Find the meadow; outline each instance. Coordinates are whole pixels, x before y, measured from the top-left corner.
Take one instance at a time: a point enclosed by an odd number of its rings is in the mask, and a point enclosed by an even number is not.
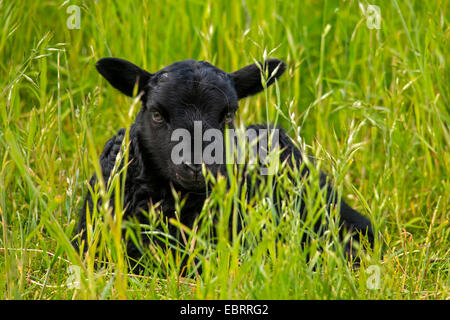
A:
[[[24,1],[0,0],[0,299],[449,299],[450,189],[450,141],[449,2],[445,0],[427,1],[401,0],[369,1],[206,1],[201,0],[131,1]],[[261,94],[240,101],[237,124],[261,123],[274,118],[307,154],[315,157],[320,168],[331,176],[340,195],[353,207],[371,219],[376,233],[376,246],[362,255],[359,268],[352,267],[343,256],[342,249],[331,244],[337,235],[333,229],[323,238],[314,238],[306,249],[299,245],[303,230],[291,199],[297,188],[284,179],[286,193],[282,222],[273,218],[273,207],[266,197],[272,186],[265,186],[254,203],[245,208],[249,221],[249,228],[230,242],[225,225],[232,206],[242,196],[219,179],[204,210],[205,222],[195,230],[185,230],[187,251],[204,262],[203,272],[199,274],[189,269],[185,276],[180,276],[180,262],[167,252],[153,249],[151,265],[143,274],[129,273],[121,233],[126,224],[103,211],[104,218],[91,233],[96,242],[87,256],[81,255],[72,245],[79,213],[90,176],[99,169],[97,160],[106,141],[122,127],[129,127],[140,106],[114,89],[95,71],[95,62],[106,55],[124,58],[152,72],[179,60],[205,60],[229,72],[266,57],[282,59],[287,63],[287,71],[276,84]],[[320,214],[323,203],[312,196],[306,203]],[[218,241],[212,244],[207,238],[211,228],[217,228]],[[220,216],[217,227],[208,223],[210,213]],[[148,217],[157,223],[157,213],[151,212]],[[103,186],[100,195],[107,197],[108,193]]]

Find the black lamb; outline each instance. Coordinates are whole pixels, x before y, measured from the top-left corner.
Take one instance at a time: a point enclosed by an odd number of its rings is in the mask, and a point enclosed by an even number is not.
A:
[[[232,73],[227,73],[204,61],[188,60],[174,63],[155,73],[150,73],[125,60],[114,58],[103,58],[98,61],[96,66],[99,73],[109,81],[111,85],[126,95],[132,97],[134,93],[139,93],[142,106],[129,131],[129,158],[124,189],[124,220],[133,217],[145,224],[146,218],[142,213],[148,211],[151,205],[159,203],[164,217],[175,217],[175,202],[172,191],[174,189],[179,193],[181,198],[188,196],[179,216],[181,224],[191,227],[201,211],[207,195],[205,191],[205,181],[202,171],[202,162],[212,174],[227,174],[221,161],[209,162],[202,158],[201,153],[206,147],[204,140],[198,147],[193,139],[188,143],[192,146],[190,153],[177,161],[173,160],[173,151],[178,142],[171,138],[176,129],[181,129],[195,137],[196,124],[201,123],[201,134],[212,128],[224,135],[225,128],[234,128],[233,121],[240,99],[258,93],[264,89],[263,82],[270,86],[285,70],[285,63],[272,58],[262,63],[249,65]],[[327,197],[330,209],[339,203],[339,224],[343,229],[353,232],[352,240],[358,240],[361,234],[366,236],[372,246],[374,238],[370,221],[343,201],[337,201],[336,193],[328,182],[325,175],[320,174],[320,186],[327,189]],[[104,181],[108,181],[126,133],[126,129],[120,129],[115,136],[108,140],[100,157],[101,168]],[[304,159],[302,154],[282,129],[278,128],[279,132],[279,146],[281,150],[281,162],[288,161],[289,165],[301,166]],[[86,242],[86,220],[87,208],[93,213],[93,201],[91,192],[88,192],[84,201],[78,227],[81,241]],[[137,259],[140,254],[135,245],[128,243],[127,252],[130,257]],[[291,179],[301,179],[309,174],[309,169],[303,165],[301,177]],[[269,129],[264,125],[252,125],[248,129]],[[94,175],[89,182],[93,190],[98,178]],[[315,229],[319,232],[327,228],[319,222]],[[177,238],[177,230],[172,225],[170,232]],[[306,214],[303,202],[300,208],[302,215]],[[252,193],[252,185],[248,184],[248,195]],[[109,204],[114,209],[114,200]],[[346,250],[352,250],[348,244]],[[84,248],[90,244],[84,243]]]

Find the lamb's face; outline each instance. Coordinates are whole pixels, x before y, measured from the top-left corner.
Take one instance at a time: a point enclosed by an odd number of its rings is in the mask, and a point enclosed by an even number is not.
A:
[[[234,116],[238,106],[238,98],[231,79],[228,74],[214,67],[208,63],[189,60],[176,63],[154,74],[148,84],[149,88],[140,120],[142,139],[146,147],[163,176],[175,184],[187,190],[197,191],[203,189],[205,185],[202,169],[202,164],[215,175],[225,159],[224,133],[226,128],[232,128]],[[213,134],[214,138],[209,137]]]
[[[142,95],[143,107],[136,122],[139,126],[140,141],[152,163],[163,177],[175,185],[190,191],[199,191],[205,187],[202,171],[202,164],[211,172],[216,173],[225,160],[224,133],[227,128],[233,128],[233,119],[238,106],[238,100],[263,90],[261,75],[264,69],[268,86],[285,71],[285,65],[282,61],[274,59],[266,60],[264,64],[252,64],[229,74],[205,62],[188,60],[175,63],[153,74],[146,71],[125,60],[114,58],[105,58],[98,61],[97,69],[113,86],[128,96],[132,96],[135,90]]]

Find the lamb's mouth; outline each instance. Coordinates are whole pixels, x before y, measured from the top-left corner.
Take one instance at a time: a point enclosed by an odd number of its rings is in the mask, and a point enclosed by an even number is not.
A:
[[[180,174],[176,173],[177,183],[178,184],[185,189],[191,191],[199,191],[204,189],[205,187],[205,181],[202,175],[197,176],[195,179],[187,179],[181,176]]]

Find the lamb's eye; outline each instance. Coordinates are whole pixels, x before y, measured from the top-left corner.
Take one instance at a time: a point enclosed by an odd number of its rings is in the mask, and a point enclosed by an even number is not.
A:
[[[229,112],[225,114],[224,118],[224,122],[228,124],[232,123],[234,118],[234,114],[231,112]]]
[[[151,112],[151,116],[152,120],[156,123],[162,123],[164,121],[164,117],[162,116],[160,112],[156,111],[152,111],[154,112]]]

